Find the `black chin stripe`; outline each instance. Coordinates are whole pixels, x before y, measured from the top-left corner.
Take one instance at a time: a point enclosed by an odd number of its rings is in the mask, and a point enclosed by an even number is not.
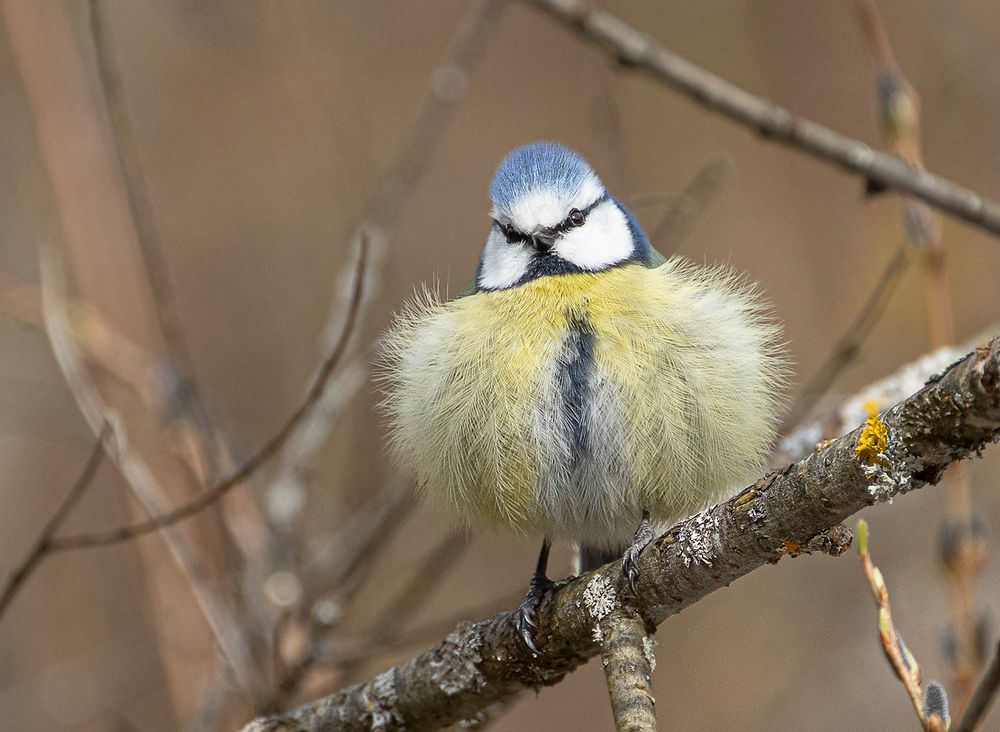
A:
[[[533,256],[525,272],[516,284],[520,285],[539,277],[562,274],[579,273],[587,271],[555,254],[551,253],[539,253]]]

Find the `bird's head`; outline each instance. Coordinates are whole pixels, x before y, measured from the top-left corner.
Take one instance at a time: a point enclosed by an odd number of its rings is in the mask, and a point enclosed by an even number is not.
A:
[[[647,261],[649,254],[649,242],[631,212],[611,196],[588,163],[572,151],[556,143],[536,142],[510,152],[497,170],[490,188],[492,224],[476,277],[477,288],[481,290],[501,290],[520,285],[538,277],[576,272],[596,272],[631,261]]]

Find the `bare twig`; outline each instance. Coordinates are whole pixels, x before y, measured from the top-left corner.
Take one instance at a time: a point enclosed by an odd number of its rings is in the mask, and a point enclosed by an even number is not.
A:
[[[304,399],[297,409],[289,416],[281,428],[250,458],[239,467],[234,473],[188,503],[150,520],[106,531],[63,537],[52,543],[52,551],[65,551],[103,546],[119,543],[147,534],[192,516],[215,502],[231,489],[244,481],[280,449],[301,419],[306,415],[322,394],[329,376],[340,362],[354,329],[357,314],[362,300],[368,250],[366,240],[362,239],[355,272],[355,284],[342,332],[334,347],[323,363]]]
[[[974,691],[963,716],[953,732],[974,732],[985,717],[1000,688],[1000,643],[994,650],[993,659]]]
[[[70,489],[35,540],[31,549],[27,555],[14,569],[0,592],[0,619],[5,612],[19,590],[44,557],[51,551],[50,544],[53,537],[92,482],[101,464],[104,454],[103,441],[109,432],[109,426],[105,423],[95,444],[79,475]]]
[[[638,615],[623,611],[613,611],[601,624],[602,635],[601,648],[602,662],[610,696],[613,715],[618,732],[655,732],[657,727],[654,708],[655,700],[652,693],[651,680],[653,665],[652,640],[647,634],[644,622]]]
[[[395,479],[386,488],[377,492],[378,500],[373,501],[358,511],[332,539],[311,560],[305,571],[308,577],[312,595],[321,595],[330,592],[336,594],[340,602],[346,602],[361,585],[364,573],[408,513],[413,504],[414,496],[411,486],[403,479]]]
[[[810,414],[817,403],[832,385],[843,371],[856,357],[861,347],[879,320],[897,287],[910,260],[910,249],[905,243],[897,249],[881,274],[858,314],[838,342],[831,353],[802,390],[785,422],[785,430],[795,427]]]
[[[787,554],[815,547],[836,555],[844,551],[852,539],[839,522],[868,505],[936,482],[948,464],[978,453],[1000,438],[1000,338],[951,367],[945,374],[881,416],[886,428],[886,443],[877,465],[859,461],[856,454],[861,428],[826,444],[798,463],[767,476],[728,501],[686,519],[647,546],[639,558],[640,576],[633,605],[647,626],[655,625],[744,575]],[[601,649],[595,633],[595,597],[600,598],[601,618],[619,607],[620,561],[556,587],[543,601],[536,616],[536,641],[542,643],[542,654],[532,654],[521,641],[511,612],[478,622],[461,624],[439,645],[360,684],[351,686],[286,716],[256,720],[247,727],[248,731],[337,729],[344,730],[435,728],[473,716],[477,711],[530,687],[555,684]]]
[[[874,187],[908,193],[957,218],[996,235],[1000,234],[1000,205],[934,174],[916,168],[895,156],[875,151],[866,144],[835,132],[824,126],[798,116],[764,99],[751,94],[698,67],[658,44],[647,35],[629,26],[614,16],[581,0],[531,0],[532,4],[581,33],[583,37],[608,47],[626,67],[645,71],[667,86],[685,95],[695,102],[756,132],[764,138],[790,147],[863,177]]]

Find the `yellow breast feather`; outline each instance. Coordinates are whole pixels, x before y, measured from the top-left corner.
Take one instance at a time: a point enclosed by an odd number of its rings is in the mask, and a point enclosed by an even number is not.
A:
[[[642,508],[665,520],[695,510],[756,468],[773,436],[776,390],[783,371],[775,346],[776,329],[764,316],[757,294],[725,270],[696,268],[677,257],[654,269],[635,263],[600,272],[546,276],[507,290],[481,292],[445,303],[428,296],[409,306],[387,335],[383,376],[390,383],[385,406],[391,420],[391,446],[402,468],[417,478],[429,496],[458,509],[464,521],[599,541],[619,540],[630,533]]]

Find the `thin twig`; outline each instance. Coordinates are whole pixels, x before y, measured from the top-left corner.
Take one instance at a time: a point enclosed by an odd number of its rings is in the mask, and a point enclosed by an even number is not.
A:
[[[105,453],[103,443],[109,431],[109,427],[106,421],[79,475],[70,489],[35,540],[30,551],[11,573],[0,594],[0,619],[5,612],[19,590],[44,557],[51,551],[50,545],[53,537],[92,482],[100,466]]]
[[[921,669],[917,662],[903,642],[896,630],[892,619],[888,591],[881,572],[873,563],[868,547],[868,534],[867,523],[863,520],[858,520],[855,533],[858,555],[879,612],[878,620],[879,636],[883,653],[897,677],[903,685],[922,725],[926,726],[923,707],[923,693],[921,687]]]
[[[709,110],[722,115],[758,133],[762,138],[788,146],[865,178],[873,186],[908,193],[957,218],[1000,236],[1000,205],[937,175],[916,168],[897,157],[876,151],[862,142],[840,134],[824,126],[798,116],[764,99],[749,93],[700,68],[658,44],[647,35],[627,25],[616,17],[581,0],[531,0],[532,4],[571,27],[589,40],[609,47],[625,67],[648,72],[659,81]]]
[[[911,259],[908,245],[904,242],[894,253],[879,277],[859,312],[824,362],[802,390],[785,422],[784,432],[795,427],[807,417],[818,402],[848,365],[853,362],[867,338],[880,319],[897,287]]]
[[[244,481],[280,449],[299,422],[309,411],[323,393],[327,380],[342,358],[355,327],[357,314],[363,297],[368,248],[366,240],[361,239],[351,300],[340,337],[322,365],[300,406],[289,416],[281,428],[251,457],[238,468],[234,473],[188,503],[150,520],[106,531],[63,537],[52,543],[52,551],[68,551],[76,549],[98,547],[121,543],[152,532],[190,517],[212,504],[230,490]]]
[[[974,732],[985,717],[1000,688],[1000,644],[996,645],[992,661],[977,685],[963,716],[953,732]]]
[[[181,410],[189,415],[189,420],[201,437],[201,461],[206,462],[214,475],[218,467],[218,435],[193,376],[193,364],[179,316],[175,292],[170,280],[162,246],[153,222],[152,207],[142,171],[139,152],[122,93],[120,73],[106,41],[106,25],[98,0],[89,0],[90,31],[96,54],[100,95],[106,106],[112,126],[111,140],[121,173],[131,221],[135,228],[139,251],[155,305],[153,309],[172,360],[179,366],[183,388],[174,390]]]
[[[345,642],[340,640],[329,643],[332,651],[319,650],[324,646],[323,638],[333,627],[329,625],[315,627],[312,642],[313,650],[284,670],[277,685],[283,696],[292,695],[309,669],[314,665],[333,665],[337,667],[339,677],[349,677],[357,665],[401,646],[424,642],[437,636],[461,619],[478,616],[477,608],[464,611],[461,615],[434,622],[411,631],[402,630],[406,617],[416,613],[461,554],[469,540],[465,533],[457,531],[446,536],[422,561],[410,581],[386,603],[384,608],[359,636]],[[487,606],[487,612],[501,606],[498,602]],[[338,601],[341,605],[350,598],[338,597]]]

